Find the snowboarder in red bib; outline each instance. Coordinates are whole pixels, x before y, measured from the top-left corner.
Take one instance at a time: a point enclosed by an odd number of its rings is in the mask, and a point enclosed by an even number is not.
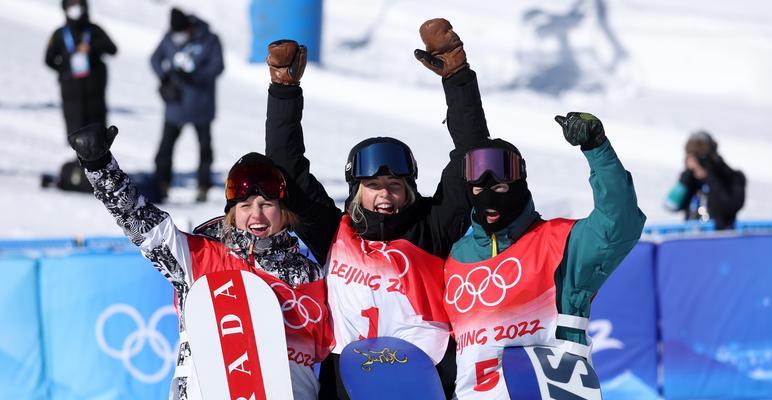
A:
[[[111,154],[110,147],[119,130],[113,126],[107,128],[98,124],[92,124],[69,134],[69,143],[76,152],[97,197],[102,202],[128,237],[174,287],[179,320],[180,342],[178,361],[171,387],[170,399],[200,399],[199,380],[193,367],[193,356],[188,342],[184,319],[186,295],[195,280],[208,273],[227,270],[251,271],[267,282],[275,292],[283,313],[293,395],[295,399],[316,399],[319,387],[312,366],[326,357],[332,346],[332,335],[326,303],[322,268],[298,252],[297,239],[289,235],[288,230],[298,219],[283,205],[288,193],[284,177],[268,158],[258,153],[248,153],[237,161],[231,169],[227,178],[225,216],[213,219],[200,227],[192,234],[181,231],[175,226],[170,216],[145,200]],[[307,299],[303,308],[296,306],[299,298]]]
[[[589,387],[577,390],[582,398],[590,398],[599,393],[588,369],[586,376],[574,377],[570,371],[550,369],[552,364],[571,367],[582,362],[591,370],[589,341],[586,334],[591,298],[638,241],[646,218],[638,207],[631,176],[623,167],[606,137],[601,122],[591,114],[574,112],[556,118],[569,144],[580,147],[591,168],[590,182],[596,207],[587,218],[576,220],[561,219],[543,220],[537,212],[526,182],[526,163],[517,148],[503,139],[488,140],[465,153],[463,164],[463,174],[473,206],[471,233],[454,244],[444,272],[444,302],[456,342],[457,373],[455,395],[459,399],[550,398],[543,390],[569,390],[577,382],[587,382]],[[420,31],[427,50],[415,50],[415,57],[429,69],[443,77],[463,49],[449,22],[441,17],[424,22]],[[510,393],[502,373],[502,358],[507,347],[528,349],[528,357],[516,365],[515,370],[524,370],[524,374],[513,373],[513,386],[520,392]],[[479,129],[487,130],[478,89],[464,92],[463,104],[476,104],[473,116],[465,116]],[[466,66],[453,74],[457,77],[474,73]],[[557,376],[569,379],[567,384],[546,381]],[[546,373],[537,365],[547,360]],[[527,387],[536,389],[530,392],[524,391]]]
[[[504,399],[525,395],[523,381],[532,378],[534,391],[544,397],[556,387],[588,399],[600,398],[600,387],[591,365],[589,339],[586,335],[591,300],[601,286],[636,243],[646,218],[638,207],[631,176],[623,167],[606,137],[601,122],[591,114],[571,112],[566,117],[556,116],[569,143],[580,146],[591,167],[590,183],[593,191],[595,207],[589,216],[579,220],[561,219],[543,220],[536,211],[526,180],[525,162],[517,148],[506,141],[495,139],[484,147],[468,151],[465,157],[464,172],[474,204],[472,232],[454,245],[445,266],[445,304],[457,343],[457,367],[456,394],[459,399]],[[522,376],[502,375],[502,357],[507,347],[522,347],[524,356],[518,360],[528,367]],[[516,393],[508,392],[505,378],[520,382]],[[558,364],[567,369],[557,383],[553,367]],[[573,368],[577,362],[584,364],[587,371]]]
[[[463,154],[488,137],[487,129],[469,118],[481,114],[480,103],[464,103],[468,91],[477,91],[476,77],[471,72],[455,77],[454,73],[466,65],[465,57],[455,58],[443,83],[448,104],[448,127],[455,146],[433,197],[423,197],[416,190],[417,164],[409,147],[397,139],[385,137],[369,138],[355,145],[349,153],[345,166],[345,178],[350,190],[343,210],[338,208],[322,186],[310,172],[301,125],[303,98],[299,82],[305,66],[305,48],[293,41],[283,40],[270,44],[268,62],[272,82],[269,88],[266,134],[266,154],[286,172],[290,196],[286,204],[306,222],[295,230],[319,261],[325,259],[329,306],[332,315],[336,344],[329,362],[322,364],[322,398],[347,397],[337,377],[338,355],[350,342],[365,338],[392,336],[413,343],[429,356],[438,368],[447,393],[451,396],[454,377],[453,344],[449,345],[449,325],[442,302],[443,288],[442,266],[451,246],[468,229],[471,207],[462,173]]]

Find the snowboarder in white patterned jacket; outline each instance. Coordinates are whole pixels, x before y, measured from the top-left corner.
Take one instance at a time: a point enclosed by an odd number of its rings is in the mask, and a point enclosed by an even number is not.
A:
[[[287,229],[297,218],[282,205],[286,187],[283,176],[268,158],[258,153],[250,153],[239,159],[229,172],[226,188],[226,215],[205,223],[193,234],[180,231],[167,213],[145,201],[127,175],[120,169],[109,149],[119,129],[113,126],[107,128],[99,124],[91,124],[68,135],[70,146],[75,150],[98,199],[102,202],[128,237],[174,287],[179,320],[180,341],[178,359],[168,398],[176,400],[200,399],[201,395],[184,324],[185,300],[189,289],[195,280],[207,273],[225,270],[247,270],[253,272],[273,286],[277,284],[294,296],[308,295],[321,305],[319,318],[301,328],[290,327],[286,321],[298,318],[296,309],[284,310],[288,352],[294,354],[302,352],[315,362],[321,362],[330,352],[332,338],[321,267],[298,252],[298,240],[289,235]],[[289,359],[294,399],[316,399],[319,386],[311,364]]]

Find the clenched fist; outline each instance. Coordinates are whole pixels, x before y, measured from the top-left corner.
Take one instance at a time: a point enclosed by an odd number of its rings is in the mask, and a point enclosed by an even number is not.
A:
[[[414,52],[415,57],[426,67],[444,78],[448,78],[460,70],[468,65],[465,52],[463,47],[463,43],[453,29],[452,25],[446,20],[442,18],[437,18],[426,21],[422,24],[419,30],[421,38],[425,45],[426,50],[416,49]]]
[[[555,120],[562,128],[565,139],[572,145],[576,146],[579,145],[583,151],[591,150],[601,145],[607,140],[605,134],[603,126],[600,120],[590,113],[574,112],[569,112],[565,117],[561,116],[555,116]]]
[[[272,83],[286,85],[299,85],[300,81],[305,69],[307,60],[307,48],[303,45],[299,45],[296,41],[283,39],[271,43],[268,47],[268,56],[266,61],[269,67]]]

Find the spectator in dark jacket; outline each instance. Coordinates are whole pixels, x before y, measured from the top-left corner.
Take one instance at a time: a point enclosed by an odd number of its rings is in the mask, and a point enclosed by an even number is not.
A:
[[[211,124],[215,116],[215,81],[224,69],[222,50],[218,36],[210,31],[208,24],[192,15],[187,15],[174,7],[171,11],[170,30],[163,38],[151,58],[152,67],[161,82],[159,90],[165,104],[165,118],[162,139],[155,159],[157,176],[162,190],[162,196],[166,197],[172,176],[172,162],[174,146],[184,125],[188,123],[193,124],[197,132],[200,148],[200,159],[197,173],[198,183],[198,193],[196,201],[202,202],[206,200],[207,191],[211,184],[210,171],[213,160],[211,141]]]
[[[66,18],[66,24],[55,31],[49,40],[45,56],[45,63],[51,68],[57,71],[61,91],[62,107],[67,133],[92,123],[106,124],[107,108],[105,98],[107,79],[107,69],[101,58],[103,54],[115,55],[117,51],[116,46],[102,28],[90,21],[87,0],[63,0],[62,5]]]
[[[679,181],[669,194],[666,200],[666,207],[672,211],[684,211],[686,220],[715,221],[715,229],[734,229],[737,214],[744,204],[745,196],[746,178],[742,172],[731,168],[727,165],[717,151],[718,144],[708,132],[700,131],[691,135],[685,146],[686,157],[685,161],[686,169],[682,172]]]

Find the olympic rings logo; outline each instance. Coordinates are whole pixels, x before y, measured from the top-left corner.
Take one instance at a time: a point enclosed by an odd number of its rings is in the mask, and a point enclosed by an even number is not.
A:
[[[286,326],[295,329],[305,328],[309,323],[316,323],[320,322],[323,314],[323,309],[314,299],[307,295],[302,295],[298,298],[295,292],[287,285],[281,282],[276,282],[271,284],[271,288],[278,294],[277,287],[284,289],[290,296],[280,304],[284,317],[284,322]],[[289,319],[303,319],[302,323],[293,323]],[[294,314],[289,311],[295,310]]]
[[[108,356],[120,360],[130,375],[142,383],[153,384],[161,381],[167,376],[177,359],[177,355],[175,350],[164,335],[157,330],[157,325],[162,318],[168,315],[176,316],[176,312],[173,306],[169,305],[160,308],[153,313],[147,324],[137,310],[130,305],[121,303],[111,305],[102,312],[97,319],[95,327],[96,338],[98,345]],[[108,319],[117,314],[125,314],[133,320],[137,328],[124,339],[121,348],[117,349],[110,346],[105,339],[105,325]],[[147,374],[141,371],[133,364],[132,359],[142,351],[147,341],[152,351],[164,362],[157,372]]]
[[[398,279],[406,275],[409,270],[409,261],[406,255],[401,251],[397,249],[386,249],[386,243],[379,241],[368,241],[367,246],[373,250],[369,251],[365,246],[365,240],[361,240],[360,245],[362,251],[365,255],[370,253],[374,250],[384,256],[390,264],[396,266],[397,270],[401,272],[395,277]],[[394,258],[389,255],[394,254],[398,257]],[[380,249],[375,247],[375,245],[380,245]]]
[[[456,274],[451,275],[447,282],[445,297],[446,304],[453,304],[460,314],[471,310],[477,301],[486,306],[495,306],[500,304],[506,296],[507,290],[517,285],[522,276],[522,266],[518,258],[511,257],[502,261],[493,271],[485,265],[478,266],[469,271],[464,278]],[[505,277],[498,272],[504,265],[517,267],[516,277],[511,283],[507,283]],[[473,277],[480,281],[478,285],[473,284]],[[484,272],[484,276],[481,280],[478,272]]]

